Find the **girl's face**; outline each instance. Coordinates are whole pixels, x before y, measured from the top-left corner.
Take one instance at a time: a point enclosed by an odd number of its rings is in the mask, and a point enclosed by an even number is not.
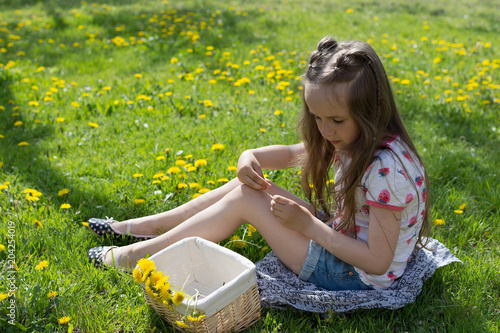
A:
[[[323,137],[332,143],[336,149],[340,150],[344,149],[357,140],[360,135],[360,127],[352,117],[347,107],[339,102],[336,96],[332,96],[332,88],[324,85],[317,85],[305,84],[305,100],[310,112],[314,115],[319,131]]]

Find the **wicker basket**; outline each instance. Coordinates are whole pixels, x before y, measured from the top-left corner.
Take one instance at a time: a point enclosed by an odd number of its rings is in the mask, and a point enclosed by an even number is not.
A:
[[[255,265],[248,259],[224,247],[197,237],[191,237],[176,243],[150,257],[155,263],[157,270],[169,275],[171,284],[178,286],[184,286],[184,290],[188,295],[193,295],[198,291],[201,295],[196,302],[196,309],[207,316],[196,322],[186,321],[187,327],[181,327],[175,324],[176,329],[182,332],[217,332],[240,331],[250,326],[260,319],[261,311],[255,273]],[[158,302],[146,293],[143,286],[146,303],[152,307],[165,321],[172,325],[193,309],[195,304],[186,299],[174,310]]]

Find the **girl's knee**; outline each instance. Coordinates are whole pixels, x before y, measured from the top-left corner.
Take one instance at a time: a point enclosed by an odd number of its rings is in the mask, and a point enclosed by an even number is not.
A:
[[[270,202],[271,198],[268,192],[262,190],[258,190],[251,187],[242,183],[234,189],[231,193],[233,194],[232,197],[233,198],[244,205],[246,207],[250,207],[254,205],[262,205],[263,203]]]

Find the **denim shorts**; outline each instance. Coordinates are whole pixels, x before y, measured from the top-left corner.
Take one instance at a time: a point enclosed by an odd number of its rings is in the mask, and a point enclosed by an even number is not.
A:
[[[353,266],[346,263],[337,258],[332,254],[314,241],[311,239],[306,261],[299,276],[300,279],[310,282],[321,288],[334,291],[345,290],[373,290],[373,288],[362,282]]]

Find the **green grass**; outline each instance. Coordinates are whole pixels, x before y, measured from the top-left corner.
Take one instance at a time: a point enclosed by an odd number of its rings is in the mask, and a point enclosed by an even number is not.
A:
[[[9,293],[9,225],[15,226],[16,295],[0,301],[0,331],[67,331],[72,328],[88,332],[131,332],[170,331],[169,327],[146,305],[139,285],[122,272],[94,270],[85,258],[88,248],[111,242],[96,237],[82,223],[93,217],[111,216],[120,220],[164,211],[188,201],[202,189],[213,189],[237,174],[231,170],[243,149],[270,144],[290,144],[299,141],[294,125],[301,106],[298,76],[302,74],[310,52],[327,33],[341,40],[356,39],[370,42],[382,58],[392,82],[401,113],[426,164],[432,183],[432,219],[443,219],[445,224],[433,226],[432,234],[464,262],[438,269],[415,302],[397,311],[371,310],[322,317],[307,313],[262,309],[262,319],[247,331],[252,332],[366,331],[423,332],[497,332],[500,324],[500,184],[499,180],[500,152],[500,58],[500,12],[496,1],[456,1],[444,4],[437,1],[359,1],[349,5],[341,1],[261,1],[259,6],[242,1],[90,1],[1,1],[0,6],[0,183],[0,243],[6,247],[0,254],[0,294]],[[254,233],[246,247],[236,247],[234,243],[222,243],[257,262],[268,250],[262,238]],[[298,169],[268,172],[269,178],[300,196]],[[180,158],[189,165],[206,158],[208,165],[176,174],[166,173]],[[25,189],[40,191],[39,201],[28,201]],[[9,301],[15,303],[15,326],[9,324]],[[59,324],[58,318],[71,316],[70,324]],[[44,259],[49,265],[41,271],[35,268]],[[51,290],[58,293],[53,301],[46,296]],[[193,187],[179,188],[179,184],[198,183]],[[212,150],[213,144],[223,144],[223,150]],[[154,178],[161,171],[169,178]],[[69,193],[59,196],[61,189],[69,189]],[[454,212],[464,203],[463,213]],[[236,234],[243,238],[244,226]]]

